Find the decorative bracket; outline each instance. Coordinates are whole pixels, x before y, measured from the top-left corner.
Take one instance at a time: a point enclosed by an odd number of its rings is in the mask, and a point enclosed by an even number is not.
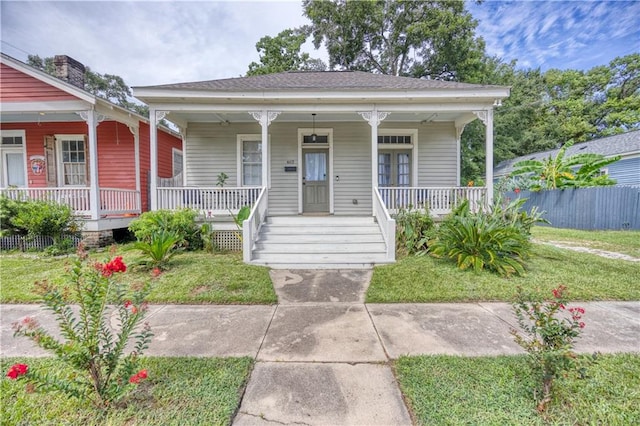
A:
[[[248,113],[257,121],[263,126],[269,127],[270,123],[282,113],[278,111],[249,111]]]
[[[77,111],[76,114],[80,116],[82,120],[83,120],[89,124],[89,116],[88,111],[84,110],[85,111]],[[107,118],[107,116],[103,114],[96,114],[95,116],[94,114],[95,120],[95,125],[99,124]]]
[[[462,126],[456,126],[456,139],[459,141],[461,138],[461,136],[465,128],[465,125],[460,125]]]
[[[134,135],[135,135],[137,130],[138,130],[138,127],[130,125],[129,124],[128,128],[130,132]]]
[[[155,113],[156,119],[156,123],[158,123],[165,118],[168,113],[167,111],[156,111]]]
[[[479,119],[486,125],[487,123],[488,115],[488,111],[486,110],[480,110],[478,111],[473,111],[473,114]]]
[[[386,112],[374,111],[365,111],[357,113],[372,126],[378,126],[390,113]]]

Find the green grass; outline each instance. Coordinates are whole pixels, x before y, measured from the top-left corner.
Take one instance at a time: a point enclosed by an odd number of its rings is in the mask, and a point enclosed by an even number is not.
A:
[[[532,256],[527,262],[527,274],[523,277],[503,278],[491,272],[474,273],[470,270],[459,270],[454,263],[425,256],[410,256],[400,259],[395,264],[376,267],[366,297],[367,303],[432,302],[507,301],[511,301],[518,285],[528,288],[538,288],[549,291],[562,283],[569,288],[569,297],[574,300],[590,301],[597,300],[640,300],[640,269],[638,263],[604,258],[596,255],[569,251],[542,244],[533,244]]]
[[[535,239],[539,241],[554,241],[566,243],[572,245],[580,246],[608,251],[621,253],[640,258],[640,232],[636,231],[599,231],[583,230],[565,229],[537,226],[532,229],[532,234]]]
[[[485,425],[541,425],[546,424],[565,425],[584,424],[623,425],[640,424],[640,355],[634,354],[601,355],[597,364],[589,368],[587,380],[571,378],[557,383],[555,397],[546,413],[538,415],[532,391],[533,386],[525,356],[510,356],[469,358],[450,356],[431,356],[403,357],[396,361],[395,368],[399,383],[418,425],[457,425],[462,424]]]
[[[147,299],[151,303],[202,304],[206,303],[225,304],[270,304],[278,302],[267,268],[243,263],[241,254],[236,253],[222,254],[212,254],[204,252],[183,252],[178,254],[171,260],[169,269],[154,281],[154,289]],[[51,283],[63,283],[62,276],[69,258],[55,258],[16,253],[0,255],[1,276],[0,303],[36,303],[39,297],[33,293],[33,283],[38,280],[48,279]],[[149,271],[141,267],[130,267],[140,260],[139,252],[135,250],[127,250],[131,246],[119,247],[118,254],[122,255],[129,269],[121,278],[131,283],[151,278]],[[95,253],[91,256],[97,260],[103,260],[108,257],[108,253]]]
[[[0,424],[77,425],[149,425],[229,425],[239,405],[243,391],[253,366],[253,361],[250,357],[237,358],[143,358],[142,363],[149,373],[149,378],[140,385],[139,390],[126,406],[113,409],[105,415],[92,406],[61,394],[47,393],[26,393],[24,383],[2,378],[0,382]],[[26,359],[30,369],[56,368],[56,361],[50,358]],[[0,359],[0,370],[5,373],[14,362],[26,362],[25,359]]]

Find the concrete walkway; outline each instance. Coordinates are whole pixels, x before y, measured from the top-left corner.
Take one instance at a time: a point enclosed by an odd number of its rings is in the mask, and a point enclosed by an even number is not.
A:
[[[509,331],[516,323],[509,305],[504,303],[440,304],[364,304],[364,296],[372,271],[293,271],[273,270],[271,274],[279,299],[278,306],[152,305],[147,318],[155,335],[146,355],[193,356],[251,356],[257,360],[234,424],[241,425],[296,424],[323,425],[411,425],[411,420],[392,372],[389,361],[406,354],[444,354],[476,356],[521,353],[521,348],[514,343]],[[592,302],[575,304],[584,307],[586,327],[576,349],[582,352],[640,352],[640,302]],[[27,340],[12,338],[11,323],[28,315],[35,317],[48,329],[56,330],[50,316],[36,305],[1,305],[0,310],[0,356],[45,356]]]

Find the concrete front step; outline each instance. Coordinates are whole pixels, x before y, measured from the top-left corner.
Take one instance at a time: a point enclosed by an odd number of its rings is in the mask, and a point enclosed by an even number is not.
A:
[[[252,263],[270,266],[275,269],[283,268],[344,269],[369,268],[378,263],[388,263],[385,243],[379,228],[372,217],[309,216],[295,216],[291,217],[270,217],[261,229],[252,253]]]

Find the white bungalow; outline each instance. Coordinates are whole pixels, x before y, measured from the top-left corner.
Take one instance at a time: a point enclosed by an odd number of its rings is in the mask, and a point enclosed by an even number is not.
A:
[[[134,88],[134,95],[148,104],[151,112],[151,209],[197,208],[210,217],[235,211],[243,205],[251,205],[251,216],[243,227],[243,252],[245,262],[280,267],[362,267],[395,261],[395,224],[392,215],[399,208],[427,206],[432,214],[446,214],[461,198],[469,198],[476,207],[492,199],[493,153],[493,108],[509,95],[509,88],[399,77],[352,71],[335,72],[288,72],[268,75]],[[165,117],[180,127],[184,140],[184,181],[182,187],[163,188],[157,186],[156,122]],[[466,124],[478,118],[486,125],[486,187],[460,187],[460,136]],[[217,186],[217,177],[223,173],[228,176],[224,186]]]

